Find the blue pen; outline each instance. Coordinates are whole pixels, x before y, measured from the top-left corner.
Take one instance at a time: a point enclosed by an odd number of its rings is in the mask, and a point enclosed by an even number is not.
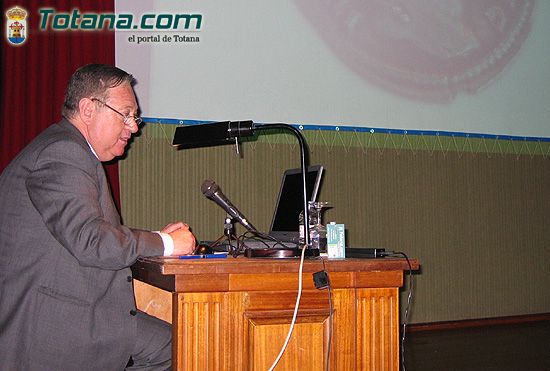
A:
[[[204,257],[201,255],[182,255],[178,257],[180,258],[178,259],[200,259]]]
[[[206,254],[205,253],[204,258],[225,258],[227,257],[227,253],[223,253],[221,254]]]

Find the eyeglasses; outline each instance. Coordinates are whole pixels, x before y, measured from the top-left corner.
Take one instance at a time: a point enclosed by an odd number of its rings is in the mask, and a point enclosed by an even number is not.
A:
[[[141,117],[132,115],[125,115],[120,112],[101,100],[96,98],[91,98],[92,101],[96,101],[102,104],[111,110],[115,112],[123,118],[123,123],[128,126],[131,126],[131,121],[129,120],[133,120],[138,127],[142,122],[143,121]]]

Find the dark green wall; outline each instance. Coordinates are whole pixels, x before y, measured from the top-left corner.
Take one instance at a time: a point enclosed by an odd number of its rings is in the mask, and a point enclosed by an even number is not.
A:
[[[401,251],[421,261],[422,271],[415,275],[416,289],[411,321],[417,323],[550,312],[550,270],[546,267],[550,257],[550,229],[547,221],[550,210],[550,172],[549,145],[539,143],[459,138],[314,131],[305,131],[310,146],[311,164],[323,164],[326,171],[319,200],[330,202],[333,207],[325,213],[325,220],[346,224],[348,245],[354,247],[378,247]],[[120,162],[121,192],[124,222],[129,226],[157,229],[174,220],[184,220],[190,224],[199,239],[212,240],[223,234],[224,212],[200,193],[200,186],[205,179],[214,179],[233,202],[259,229],[268,230],[282,172],[287,168],[299,167],[299,151],[294,137],[284,134],[260,137],[258,141],[242,144],[242,158],[235,154],[234,146],[227,146],[177,151],[170,145],[175,127],[170,125],[149,124],[133,142],[126,159]]]

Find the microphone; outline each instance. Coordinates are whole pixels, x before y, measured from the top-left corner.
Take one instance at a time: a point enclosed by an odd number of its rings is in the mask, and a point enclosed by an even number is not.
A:
[[[223,193],[218,185],[214,181],[210,180],[205,180],[201,186],[201,190],[204,195],[219,205],[223,209],[233,218],[243,225],[247,230],[254,233],[258,233],[257,229],[253,225],[247,221],[246,217],[231,203]]]

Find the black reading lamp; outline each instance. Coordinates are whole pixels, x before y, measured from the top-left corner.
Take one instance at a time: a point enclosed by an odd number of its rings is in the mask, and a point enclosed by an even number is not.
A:
[[[291,125],[282,123],[255,124],[251,121],[225,121],[221,122],[195,125],[185,126],[181,126],[176,129],[172,145],[183,149],[230,144],[239,145],[239,139],[241,138],[254,136],[256,132],[279,129],[290,131],[296,136],[299,142],[300,148],[301,168],[303,200],[304,230],[305,246],[310,248],[309,219],[309,214],[307,197],[306,178],[306,156],[307,147],[305,139],[300,131]],[[245,227],[254,233],[258,232],[252,230],[241,222]]]

